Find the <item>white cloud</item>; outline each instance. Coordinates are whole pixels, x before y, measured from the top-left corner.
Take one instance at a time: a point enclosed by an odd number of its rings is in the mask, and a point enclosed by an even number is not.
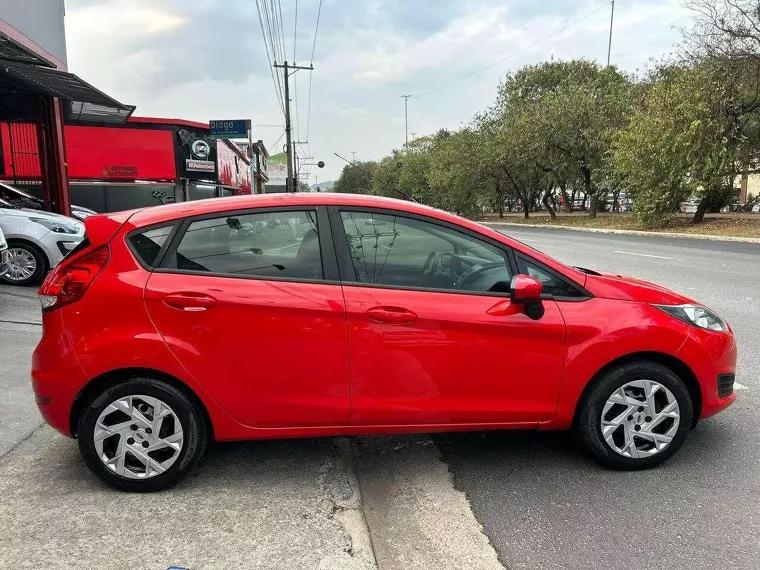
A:
[[[418,93],[451,82],[524,48],[602,5],[602,1],[542,2],[539,9],[529,3],[503,3],[490,0],[426,0],[444,15],[436,25],[423,14],[416,21],[406,13],[393,20],[386,3],[342,2],[324,1],[315,63],[309,144],[316,160],[324,160],[328,166],[318,173],[320,180],[337,177],[343,165],[332,152],[366,159],[377,158],[404,143],[403,93]],[[160,3],[148,0],[112,0],[77,7],[77,0],[68,0],[67,23],[70,69],[106,92],[138,107],[137,114],[197,119],[251,117],[255,123],[282,123],[258,28],[249,2],[203,0],[186,9],[179,0]],[[493,101],[499,80],[510,70],[551,57],[566,59],[582,57],[606,62],[609,11],[602,10],[556,36],[462,82],[419,99],[409,100],[409,130],[423,135],[442,127],[457,128]],[[680,34],[674,27],[685,23],[689,13],[675,0],[642,0],[617,3],[611,60],[630,72],[671,51]],[[309,55],[315,6],[302,0],[299,10],[299,63]],[[299,140],[306,137],[308,72],[298,72]],[[219,49],[205,58],[191,47],[199,39]],[[256,134],[271,145],[280,134],[276,129],[263,128]],[[292,14],[284,16],[287,45],[292,46]],[[223,13],[224,25],[205,25],[204,20],[217,12]],[[237,18],[250,35],[229,29]],[[525,13],[526,4],[535,14]],[[401,0],[395,6],[407,7]]]

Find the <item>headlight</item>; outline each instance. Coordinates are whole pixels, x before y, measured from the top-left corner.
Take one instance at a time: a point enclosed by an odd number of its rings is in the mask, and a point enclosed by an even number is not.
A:
[[[655,307],[684,322],[709,330],[726,332],[729,330],[726,322],[716,314],[707,308],[698,305],[688,304],[683,305],[652,305]]]
[[[51,220],[42,218],[30,217],[29,220],[41,225],[53,232],[63,234],[78,234],[79,232],[80,226],[72,223],[68,223],[56,220]]]
[[[94,214],[93,213],[81,210],[72,210],[71,215],[75,218],[81,221],[85,220],[85,219],[90,216]]]

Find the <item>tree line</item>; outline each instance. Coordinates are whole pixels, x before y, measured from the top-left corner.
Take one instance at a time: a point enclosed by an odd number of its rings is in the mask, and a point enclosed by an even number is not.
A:
[[[527,66],[508,74],[500,83],[494,103],[459,130],[444,130],[414,140],[380,160],[358,162],[345,166],[332,191],[403,197],[476,218],[484,212],[522,211],[527,218],[531,211],[547,210],[554,219],[559,211],[585,210],[594,218],[601,209],[619,210],[621,195],[632,201],[634,214],[643,225],[655,226],[666,222],[686,199],[697,198],[698,206],[693,221],[699,223],[707,211],[717,211],[736,200],[738,175],[757,171],[760,154],[760,0],[690,0],[686,5],[695,13],[691,27],[685,30],[676,54],[652,65],[645,73],[631,74],[584,59],[546,62]]]

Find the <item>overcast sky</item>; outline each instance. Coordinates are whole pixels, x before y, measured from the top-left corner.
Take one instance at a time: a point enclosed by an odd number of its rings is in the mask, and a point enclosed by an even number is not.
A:
[[[404,108],[402,94],[417,95],[456,80],[519,51],[526,50],[455,85],[409,100],[409,133],[427,134],[441,127],[457,128],[494,100],[499,79],[510,70],[554,57],[564,59],[579,57],[606,61],[610,11],[606,0],[323,0],[315,52],[310,120],[308,109],[308,71],[297,72],[298,140],[307,140],[315,160],[325,160],[326,168],[311,175],[311,182],[336,178],[344,165],[332,152],[359,159],[379,158],[404,144]],[[283,116],[279,109],[258,22],[255,0],[67,0],[66,27],[70,70],[122,102],[138,106],[135,115],[182,118],[195,120],[251,118],[256,125],[283,125]],[[678,0],[617,0],[611,61],[629,72],[644,68],[649,60],[671,52],[689,15]],[[295,60],[300,64],[309,64],[319,0],[299,0]],[[293,57],[295,0],[281,0],[287,55]],[[264,141],[272,155],[283,146],[282,127],[259,126],[254,136]],[[595,13],[532,48],[525,48],[598,9]]]

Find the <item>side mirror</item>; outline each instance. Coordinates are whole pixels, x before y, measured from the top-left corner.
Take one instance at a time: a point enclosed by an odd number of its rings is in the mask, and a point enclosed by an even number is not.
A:
[[[526,275],[518,274],[512,277],[510,288],[510,303],[517,305],[521,305],[526,315],[533,320],[537,320],[544,316],[545,310],[541,298],[543,286],[537,279]]]

